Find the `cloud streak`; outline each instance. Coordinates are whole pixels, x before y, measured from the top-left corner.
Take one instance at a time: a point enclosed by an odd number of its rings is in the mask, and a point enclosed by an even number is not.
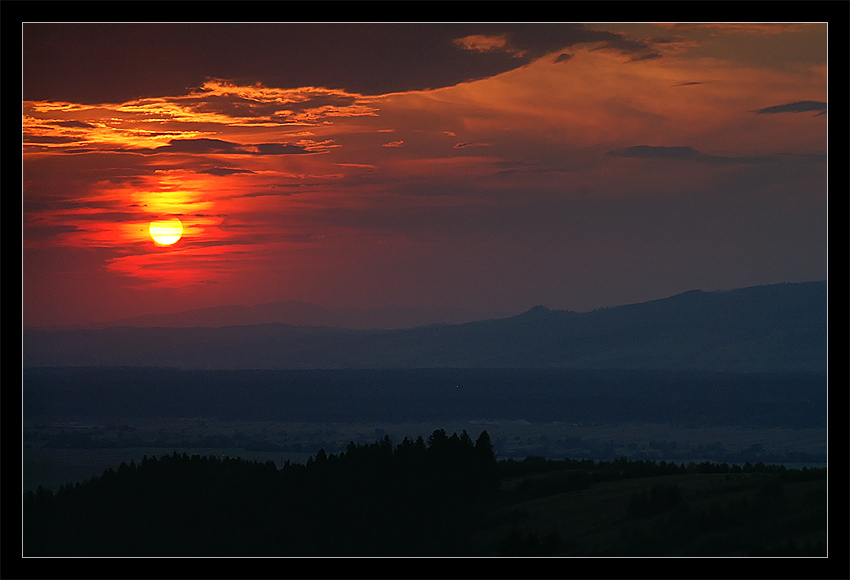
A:
[[[152,154],[165,153],[218,154],[253,155],[290,155],[311,153],[306,148],[288,143],[265,143],[244,145],[217,139],[201,138],[193,139],[172,140],[166,145],[150,150],[138,150],[134,152],[148,152]]]
[[[814,116],[824,115],[827,111],[827,102],[805,100],[807,101],[797,101],[785,104],[772,106],[763,108],[756,111],[759,114],[797,113],[815,111],[818,113]]]

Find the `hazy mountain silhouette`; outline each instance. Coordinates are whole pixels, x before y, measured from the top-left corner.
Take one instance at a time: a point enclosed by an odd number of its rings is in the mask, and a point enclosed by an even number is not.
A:
[[[299,301],[281,301],[249,306],[224,306],[195,309],[174,313],[145,315],[79,327],[94,329],[120,326],[177,328],[182,327],[214,327],[280,323],[298,326],[323,326],[347,329],[395,329],[437,324],[457,324],[497,316],[493,313],[457,309],[420,309],[394,306],[368,309],[342,308],[332,308]]]
[[[23,366],[150,366],[202,369],[423,368],[633,368],[733,371],[827,371],[827,282],[818,282],[770,285],[716,292],[692,291],[659,300],[580,313],[536,307],[518,316],[450,325],[436,325],[394,330],[353,330],[323,327],[302,327],[277,323],[211,328],[143,328],[119,327],[102,329],[32,330],[23,331]]]

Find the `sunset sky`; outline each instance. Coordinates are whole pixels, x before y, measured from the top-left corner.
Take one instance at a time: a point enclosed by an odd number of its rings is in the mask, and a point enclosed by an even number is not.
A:
[[[539,304],[578,311],[655,299],[693,289],[710,290],[827,278],[827,24],[167,24],[22,24],[22,281],[24,326],[88,323],[212,306],[298,300],[334,307],[454,307],[512,316]],[[148,231],[152,220],[179,217],[183,236],[172,245],[157,245]]]

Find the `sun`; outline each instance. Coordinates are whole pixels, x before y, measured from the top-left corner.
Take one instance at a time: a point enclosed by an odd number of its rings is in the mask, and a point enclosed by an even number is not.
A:
[[[159,245],[172,245],[180,239],[183,233],[183,225],[179,218],[174,217],[166,219],[152,221],[149,226],[149,231],[152,239]]]

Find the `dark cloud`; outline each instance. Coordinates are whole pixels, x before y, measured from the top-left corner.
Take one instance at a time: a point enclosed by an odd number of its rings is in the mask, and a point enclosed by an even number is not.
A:
[[[128,152],[134,152],[146,154],[167,153],[212,154],[267,155],[305,154],[310,152],[302,147],[296,145],[281,143],[263,143],[255,145],[245,145],[217,139],[204,138],[196,139],[173,139],[166,145],[150,149],[126,150]]]
[[[261,103],[248,99],[229,95],[227,96],[205,96],[192,108],[199,112],[212,112],[221,113],[231,117],[270,117],[285,107],[279,103]]]
[[[253,174],[254,172],[250,170],[240,169],[221,167],[214,167],[201,171],[201,173],[209,174],[219,176],[224,176],[236,174]]]
[[[756,112],[759,114],[794,113],[818,111],[817,115],[821,115],[827,112],[827,102],[805,100],[807,101],[798,101],[781,105],[772,106],[760,109]]]
[[[26,145],[24,150],[27,152],[41,151],[62,154],[87,154],[92,153],[101,152],[104,150],[101,150],[89,147],[67,147],[57,148],[44,146]]]
[[[248,152],[242,145],[217,139],[203,138],[197,139],[174,139],[169,141],[169,144],[153,149],[154,152],[171,152],[201,154],[243,154]]]
[[[744,156],[732,157],[708,155],[688,146],[655,146],[639,145],[617,150],[609,151],[608,155],[617,157],[674,160],[727,165],[734,164],[752,164],[772,161],[771,157],[755,156]]]
[[[24,100],[60,100],[84,103],[124,102],[145,97],[183,95],[212,78],[284,88],[311,86],[373,94],[444,87],[505,72],[544,55],[587,43],[643,58],[657,54],[645,43],[611,32],[591,30],[573,23],[404,23],[207,23],[29,23],[22,25],[22,95]],[[466,50],[455,40],[474,35],[506,38],[508,50]],[[252,104],[244,103],[247,111],[258,113]]]
[[[77,142],[81,139],[74,137],[41,135],[25,134],[22,137],[23,142],[28,143],[46,143],[61,144]]]
[[[641,61],[660,58],[663,56],[659,53],[655,52],[646,52],[648,53],[634,55],[631,60],[636,61]]]
[[[277,155],[300,154],[308,153],[308,151],[302,147],[286,143],[264,143],[256,145],[257,152],[262,155]]]
[[[287,103],[286,109],[295,113],[301,113],[309,110],[330,107],[346,107],[356,103],[356,99],[353,95],[333,94],[309,94],[310,98],[303,101]]]
[[[68,121],[60,121],[55,123],[55,125],[63,127],[74,128],[95,128],[95,125],[89,123],[73,120]]]
[[[640,60],[658,57],[661,55],[644,41],[640,40],[629,39],[625,35],[599,31],[600,35],[593,38],[589,38],[583,42],[601,43],[596,49],[610,49],[618,51],[624,54],[632,55],[633,60]]]
[[[22,228],[22,240],[35,241],[45,240],[67,233],[75,232],[80,230],[76,226],[68,225],[53,225],[49,226],[26,226]]]
[[[354,97],[320,95],[306,99],[302,102],[262,102],[248,98],[231,95],[205,95],[203,91],[200,91],[201,96],[196,99],[186,99],[182,102],[198,113],[217,113],[232,117],[239,117],[261,119],[272,119],[276,114],[285,113],[293,113],[330,106],[346,106],[354,103]]]

